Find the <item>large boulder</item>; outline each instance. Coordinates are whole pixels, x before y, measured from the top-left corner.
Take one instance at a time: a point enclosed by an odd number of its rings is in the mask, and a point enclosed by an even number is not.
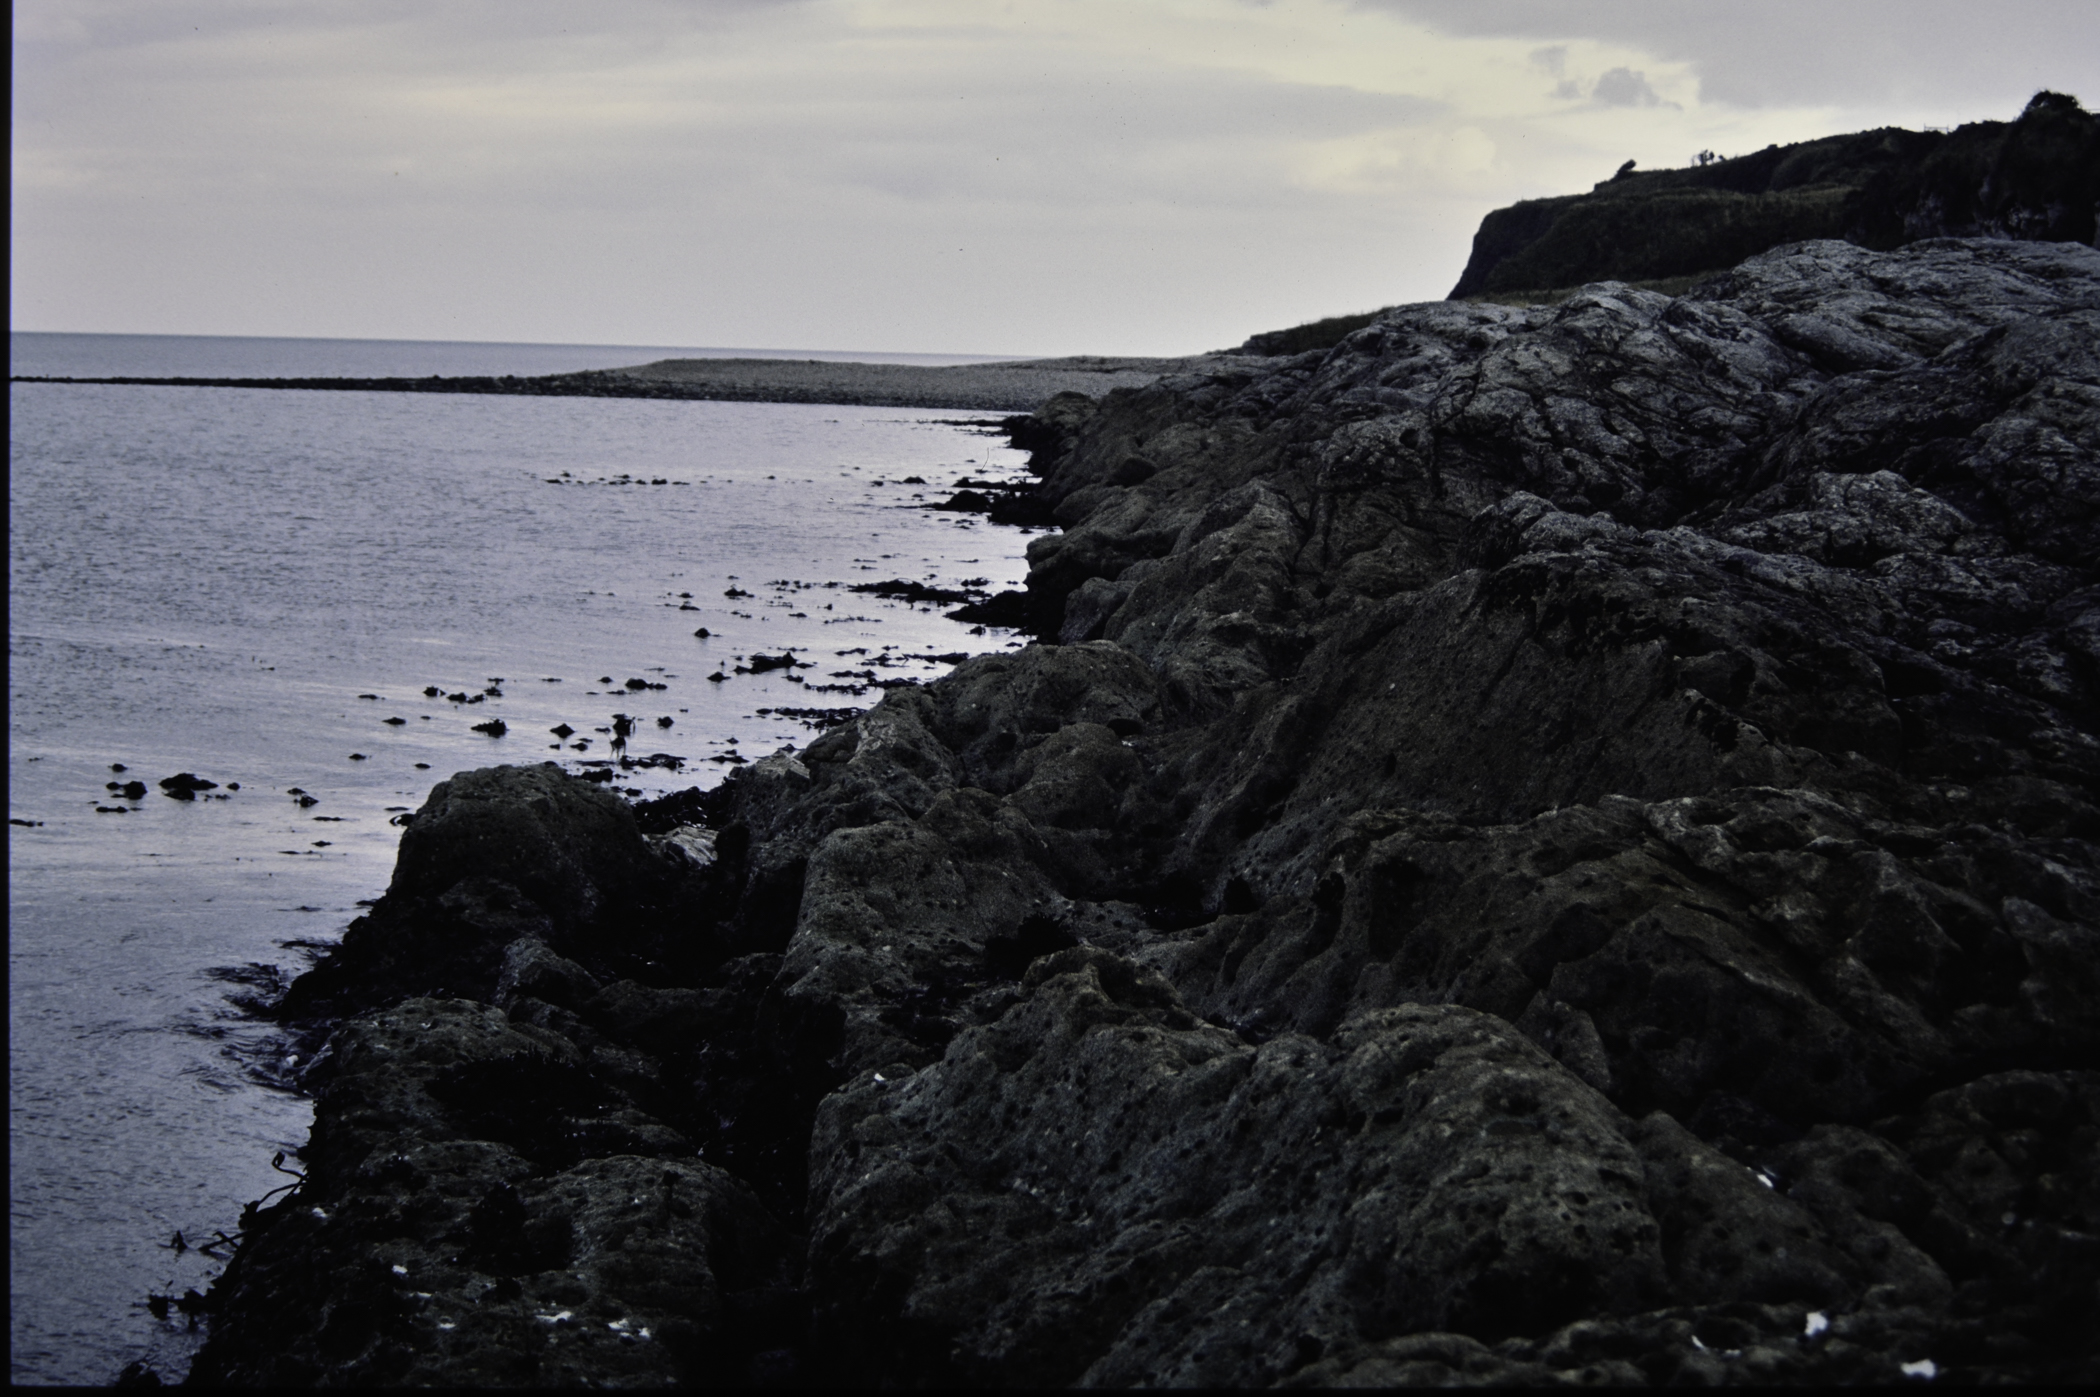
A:
[[[630,807],[604,787],[572,778],[551,762],[532,767],[494,767],[459,773],[436,785],[403,834],[389,897],[434,899],[473,877],[507,883],[558,924],[579,927],[595,922],[610,908],[635,898],[635,887],[662,875],[641,838]]]
[[[508,953],[520,941],[547,946],[623,974],[680,957],[705,938],[705,913],[691,904],[711,875],[664,855],[641,835],[630,807],[601,786],[569,776],[551,762],[532,767],[496,767],[464,772],[437,784],[407,825],[389,890],[368,915],[353,923],[340,946],[316,970],[297,980],[281,1008],[288,1017],[308,1019],[386,1003],[407,994],[454,993],[496,998]]]

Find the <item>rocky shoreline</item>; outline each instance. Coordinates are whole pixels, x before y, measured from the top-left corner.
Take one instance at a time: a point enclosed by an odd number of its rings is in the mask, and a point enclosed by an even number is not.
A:
[[[636,806],[549,767],[489,768],[441,782],[404,835],[391,888],[279,1010],[326,1047],[307,1074],[317,1115],[299,1186],[248,1216],[193,1383],[1260,1385],[2095,1382],[2100,1284],[2100,251],[2072,244],[1936,240],[1885,253],[1823,241],[1768,252],[1678,298],[1603,283],[1548,309],[1440,303],[1398,308],[1325,352],[1214,364],[1097,398],[1065,393],[1011,426],[1063,531],[1031,543],[1028,591],[993,603],[1032,620],[1044,643],[969,662],[709,791]]]

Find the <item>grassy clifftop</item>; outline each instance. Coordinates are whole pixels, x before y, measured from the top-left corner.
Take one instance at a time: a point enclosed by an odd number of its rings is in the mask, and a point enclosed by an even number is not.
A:
[[[1650,280],[1724,269],[1771,247],[1812,238],[1839,238],[1882,251],[1930,236],[1985,236],[2094,243],[2096,199],[2100,199],[2100,121],[2067,95],[2043,92],[2012,122],[1976,122],[1946,133],[1888,128],[1823,138],[1684,169],[1639,173],[1627,169],[1586,194],[1524,201],[1486,215],[1452,298],[1574,286],[1597,280]]]
[[[1585,283],[1615,279],[1677,295],[1701,277],[1783,244],[1832,237],[1882,251],[1929,237],[1974,236],[2096,244],[2096,206],[2100,206],[2100,118],[2085,111],[2075,97],[2044,91],[2012,122],[1977,122],[1946,132],[1884,128],[1791,144],[1682,169],[1636,172],[1629,166],[1588,193],[1525,201],[1488,213],[1475,236],[1471,257],[1450,298],[1525,303],[1558,301]],[[1253,335],[1240,350],[1276,357],[1331,347],[1385,313],[1371,310]]]

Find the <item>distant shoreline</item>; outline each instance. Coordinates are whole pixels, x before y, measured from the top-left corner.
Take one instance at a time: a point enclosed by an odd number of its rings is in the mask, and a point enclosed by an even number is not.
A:
[[[1178,358],[1116,358],[1092,356],[941,366],[835,361],[759,359],[669,359],[635,367],[537,376],[320,377],[280,378],[13,375],[10,382],[332,391],[354,391],[746,401],[1027,413],[1062,391],[1098,397],[1114,389],[1143,387],[1167,375],[1210,371],[1239,364],[1245,356],[1211,354]]]

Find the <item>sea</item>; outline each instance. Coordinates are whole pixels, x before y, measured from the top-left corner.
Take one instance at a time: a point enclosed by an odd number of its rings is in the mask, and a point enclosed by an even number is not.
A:
[[[990,412],[622,399],[17,383],[10,385],[8,770],[11,1377],[16,1384],[108,1384],[131,1362],[178,1381],[202,1338],[178,1303],[221,1271],[244,1204],[288,1183],[311,1120],[289,1042],[238,1003],[280,989],[387,887],[403,816],[452,771],[541,760],[614,772],[614,787],[638,798],[717,783],[740,763],[811,742],[826,718],[880,701],[884,681],[932,679],[965,655],[1020,646],[1020,637],[851,587],[890,579],[992,591],[1021,585],[1031,530],[933,509],[961,481],[1026,477]],[[943,364],[999,358],[707,348],[12,333],[12,376],[358,377],[556,373],[682,357],[780,357]],[[607,769],[614,714],[639,720],[626,753],[647,763]],[[785,651],[812,667],[752,673],[748,659]],[[162,785],[180,774],[211,784],[182,799]]]

